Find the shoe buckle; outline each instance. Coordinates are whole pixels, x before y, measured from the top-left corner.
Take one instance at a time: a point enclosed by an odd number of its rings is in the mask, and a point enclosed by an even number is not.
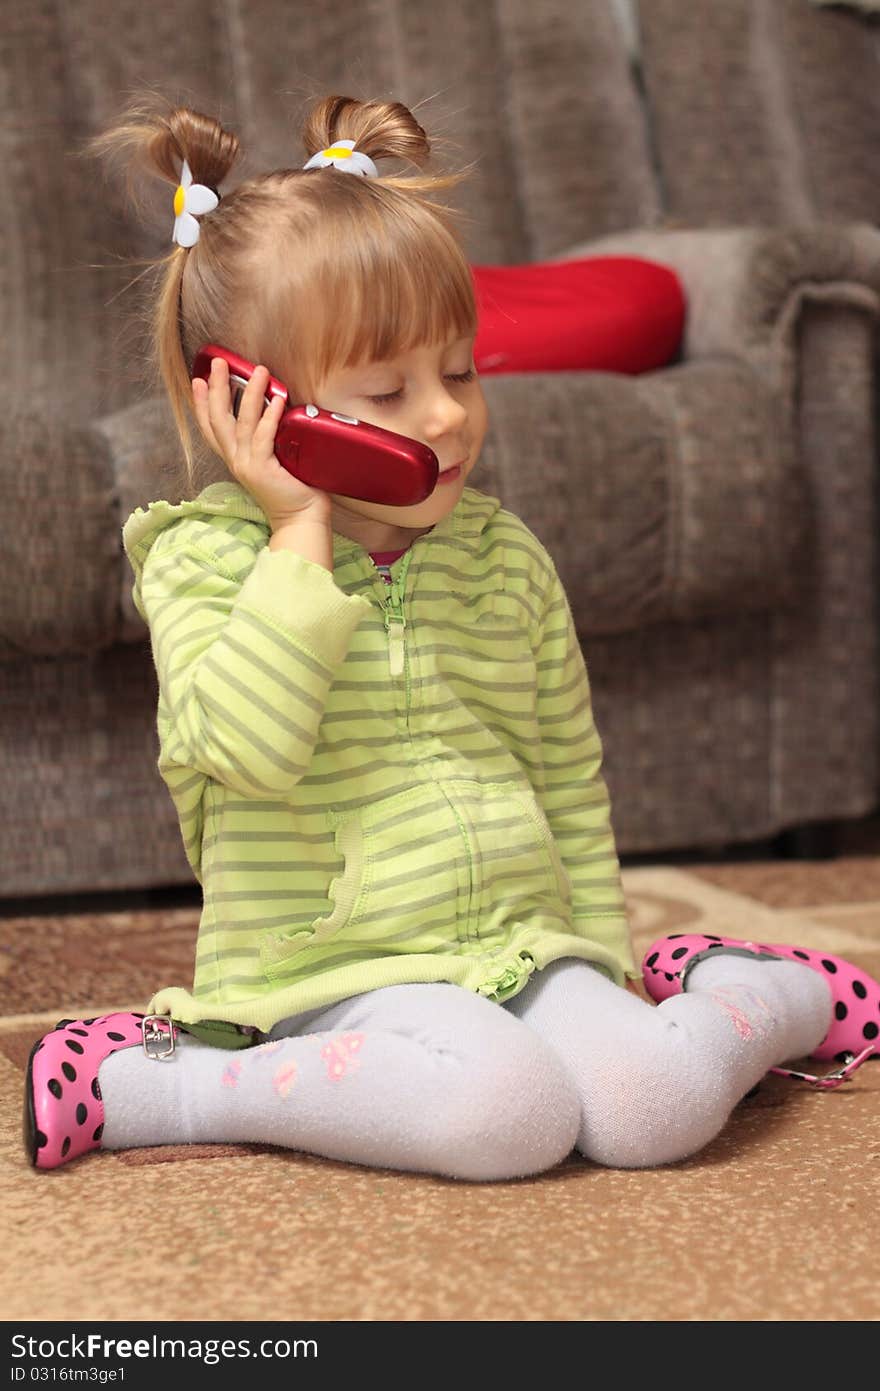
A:
[[[875,1050],[874,1045],[869,1045],[857,1055],[848,1052],[840,1067],[821,1076],[817,1076],[785,1068],[773,1067],[769,1071],[794,1080],[801,1080],[818,1089],[832,1089],[851,1079],[852,1075]]]
[[[168,1060],[175,1052],[175,1030],[169,1017],[160,1015],[145,1015],[141,1021],[141,1028],[144,1052],[147,1058],[158,1061]]]

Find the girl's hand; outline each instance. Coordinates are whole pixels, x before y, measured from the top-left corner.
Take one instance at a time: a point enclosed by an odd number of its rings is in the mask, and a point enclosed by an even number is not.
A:
[[[280,464],[274,454],[274,439],[286,404],[276,396],[268,406],[264,406],[264,397],[270,373],[266,367],[257,365],[242,396],[237,417],[233,415],[228,364],[222,358],[212,360],[210,384],[199,378],[193,378],[194,409],[200,429],[210,447],[222,458],[233,477],[249,492],[264,512],[273,531],[307,512],[310,517],[330,518],[330,495],[315,489],[297,479]]]

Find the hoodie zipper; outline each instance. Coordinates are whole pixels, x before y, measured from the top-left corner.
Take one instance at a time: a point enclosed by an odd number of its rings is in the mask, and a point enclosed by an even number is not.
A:
[[[389,652],[389,668],[392,678],[396,679],[403,675],[406,683],[406,701],[409,706],[410,688],[405,639],[406,621],[404,610],[404,594],[407,574],[413,551],[409,549],[404,556],[399,576],[391,582],[387,601],[384,606],[386,632],[388,636]]]
[[[407,623],[404,608],[404,598],[407,574],[412,555],[412,546],[404,556],[398,578],[386,587],[386,600],[383,605],[389,648],[389,668],[392,679],[405,678],[405,700],[408,719],[410,703],[410,675],[405,636]],[[447,799],[463,840],[468,863],[468,887],[463,932],[459,934],[462,941],[479,940],[479,933],[471,930],[474,905],[474,886],[475,870],[472,850],[468,829],[459,810],[451,799]]]

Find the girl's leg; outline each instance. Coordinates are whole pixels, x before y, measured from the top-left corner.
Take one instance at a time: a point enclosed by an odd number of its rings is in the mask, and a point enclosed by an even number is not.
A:
[[[286,1022],[291,1035],[242,1051],[218,1050],[180,1032],[173,1058],[160,1062],[147,1059],[140,1047],[121,1049],[100,1063],[99,1078],[105,1113],[102,1145],[110,1149],[180,1142],[260,1141],[345,1161],[478,1180],[514,1178],[543,1171],[561,1161],[573,1148],[580,1120],[580,1100],[567,1070],[553,1049],[511,1015],[487,999],[450,984],[419,984],[381,988]]]
[[[831,993],[825,981],[808,968],[792,961],[753,961],[721,954],[694,967],[686,992],[655,1006],[621,988],[586,962],[566,957],[538,972],[505,1007],[555,1048],[576,1082],[583,1110],[576,1148],[589,1159],[611,1167],[648,1167],[680,1160],[699,1150],[721,1131],[735,1105],[773,1065],[808,1055],[826,1033],[831,1016]]]

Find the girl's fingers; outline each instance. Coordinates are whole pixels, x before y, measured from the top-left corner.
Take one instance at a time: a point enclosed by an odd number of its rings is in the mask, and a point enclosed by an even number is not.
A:
[[[254,433],[254,438],[259,438],[261,445],[267,437],[271,442],[275,438],[280,420],[286,407],[286,402],[282,397],[274,396],[264,411]]]
[[[268,369],[257,365],[242,396],[237,418],[239,439],[252,435],[260,420],[263,411],[266,387],[270,376]]]
[[[250,461],[251,445],[255,440],[260,454],[268,448],[269,454],[285,404],[283,398],[273,397],[269,405],[265,407],[265,392],[269,377],[268,369],[262,366],[256,368],[241,397],[237,416],[233,413],[228,366],[221,358],[212,362],[209,384],[196,379],[193,384],[194,409],[201,429],[211,448],[223,458],[230,470],[235,473]]]
[[[210,422],[208,397],[209,391],[207,382],[200,378],[194,378],[193,383],[193,407],[200,429],[210,448],[216,452],[220,451]]]
[[[215,438],[218,444],[218,451],[228,464],[234,459],[236,452],[236,421],[232,413],[228,366],[224,360],[216,358],[212,361],[208,394],[208,412],[210,424]]]

